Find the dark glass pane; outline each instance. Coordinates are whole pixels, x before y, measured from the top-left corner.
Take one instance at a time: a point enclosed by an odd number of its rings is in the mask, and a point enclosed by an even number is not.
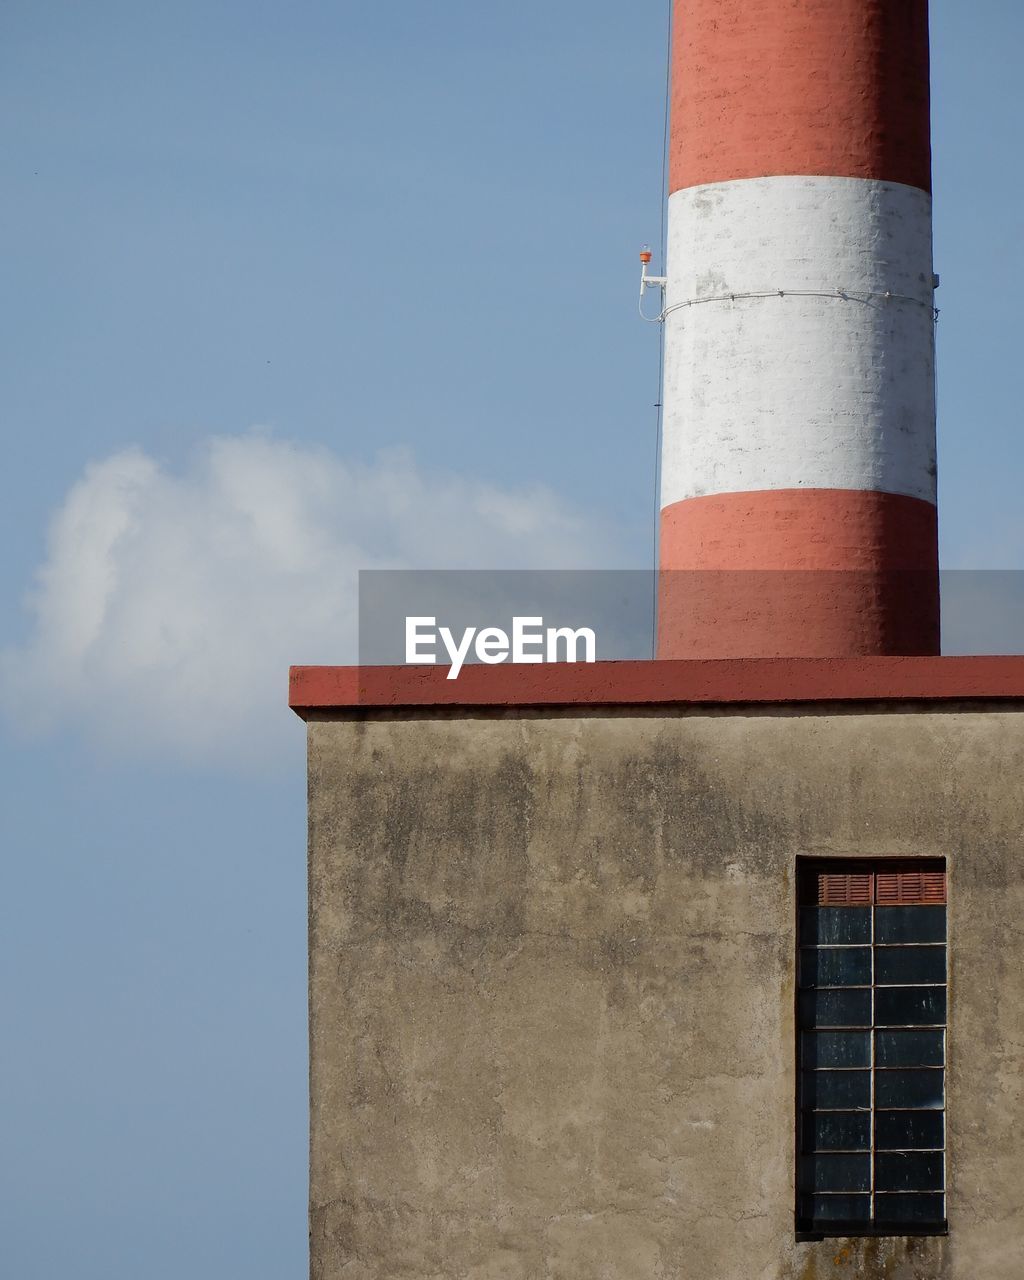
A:
[[[894,1194],[876,1196],[875,1218],[878,1223],[910,1223],[936,1225],[941,1224],[945,1217],[943,1195],[918,1195]]]
[[[877,1153],[875,1161],[875,1186],[877,1191],[942,1191],[944,1187],[944,1156],[942,1152],[927,1153]]]
[[[831,1223],[836,1222],[867,1222],[870,1217],[870,1197],[866,1195],[806,1195],[801,1197],[800,1214],[805,1222]]]
[[[870,907],[806,907],[800,911],[800,940],[803,945],[825,945],[864,944],[871,942],[871,924]]]
[[[870,1032],[823,1031],[819,1032],[803,1032],[801,1036],[802,1065],[806,1068],[843,1068],[868,1067],[870,1063]]]
[[[803,1120],[803,1147],[805,1151],[866,1150],[870,1147],[870,1113],[863,1111],[850,1113],[840,1112],[805,1112]]]
[[[911,987],[907,988],[877,988],[875,995],[875,1020],[878,1025],[913,1025],[944,1024],[946,1020],[946,988]],[[845,995],[849,993],[823,992],[822,995]]]
[[[880,1071],[876,1073],[875,1099],[878,1108],[942,1108],[944,1101],[944,1071],[940,1069],[906,1071]]]
[[[875,944],[946,942],[946,908],[942,906],[905,906],[901,907],[877,907],[875,913]]]
[[[870,1187],[870,1155],[850,1154],[830,1155],[806,1155],[801,1157],[799,1163],[799,1180],[801,1191],[868,1191]]]
[[[799,998],[801,1024],[805,1026],[860,1026],[871,1025],[871,994],[869,990],[849,990],[814,990],[802,992]],[[927,987],[913,990],[928,991]]]
[[[878,947],[875,956],[875,982],[879,984],[946,983],[946,952],[944,946],[916,946],[912,947]]]
[[[868,1108],[870,1104],[870,1073],[866,1071],[819,1071],[804,1073],[802,1079],[802,1102],[805,1107],[821,1109],[845,1109]]]
[[[944,1066],[944,1032],[940,1030],[932,1031],[899,1031],[876,1031],[876,1065],[883,1067]]]
[[[858,986],[870,985],[871,980],[871,948],[859,948],[804,949],[801,953],[801,965],[800,984],[805,987]]]
[[[936,1111],[923,1110],[919,1111],[876,1112],[876,1126],[875,1135],[876,1146],[879,1150],[922,1149],[941,1149],[944,1144],[944,1113]]]

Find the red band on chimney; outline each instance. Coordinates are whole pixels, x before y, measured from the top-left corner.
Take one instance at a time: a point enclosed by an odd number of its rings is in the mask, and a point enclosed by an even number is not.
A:
[[[662,512],[662,566],[666,566],[659,583],[659,658],[850,657],[865,655],[933,655],[939,652],[939,625],[936,509],[932,504],[904,496],[868,491],[797,490],[726,494],[678,502]]]
[[[930,189],[928,0],[676,0],[670,190],[743,178],[782,175],[820,175],[870,178]]]
[[[661,558],[663,569],[738,571],[786,570],[855,571],[886,569],[896,571],[919,570],[934,571],[937,567],[937,514],[935,505],[917,498],[871,490],[778,489],[713,495],[676,502],[661,512]]]

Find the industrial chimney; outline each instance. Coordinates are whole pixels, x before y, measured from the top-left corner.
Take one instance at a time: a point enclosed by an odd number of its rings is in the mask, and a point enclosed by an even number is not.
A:
[[[937,654],[939,645],[934,369],[934,286],[931,227],[927,0],[676,0],[667,260],[664,305],[665,364],[658,656],[676,658]]]

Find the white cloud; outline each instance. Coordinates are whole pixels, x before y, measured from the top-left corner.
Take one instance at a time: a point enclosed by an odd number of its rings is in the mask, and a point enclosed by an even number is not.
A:
[[[603,530],[543,488],[517,490],[421,469],[407,453],[383,455],[373,464],[352,463],[332,452],[252,434],[209,439],[182,472],[173,472],[139,449],[129,449],[89,466],[67,495],[50,528],[47,556],[26,603],[33,622],[26,642],[0,653],[0,699],[14,722],[41,731],[71,724],[115,749],[169,752],[186,759],[247,763],[269,759],[288,725],[285,680],[289,663],[343,663],[356,661],[356,572],[368,568],[575,568],[608,566],[613,556]]]

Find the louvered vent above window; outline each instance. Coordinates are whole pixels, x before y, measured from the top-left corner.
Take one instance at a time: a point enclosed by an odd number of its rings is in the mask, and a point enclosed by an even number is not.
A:
[[[851,873],[841,874],[819,873],[817,877],[817,901],[819,905],[870,905],[872,901],[872,876],[868,874]]]
[[[820,906],[915,905],[940,905],[946,903],[946,876],[944,871],[909,869],[871,873],[858,871],[842,873],[823,871],[816,872],[811,890],[802,895],[804,901],[816,902]]]
[[[943,871],[904,871],[879,873],[875,877],[875,900],[878,905],[944,904],[946,900],[946,877]]]

